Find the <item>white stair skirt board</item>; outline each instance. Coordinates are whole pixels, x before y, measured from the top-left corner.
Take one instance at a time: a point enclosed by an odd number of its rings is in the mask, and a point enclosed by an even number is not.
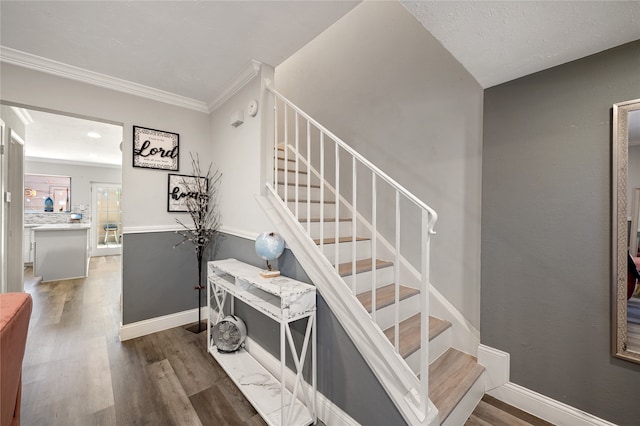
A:
[[[355,246],[356,260],[366,259],[371,258],[371,240],[356,240]],[[338,242],[339,256],[339,263],[352,262],[353,249],[352,251],[353,244],[352,240],[347,242]],[[322,247],[323,253],[330,263],[335,264],[335,244],[325,242]]]
[[[554,424],[560,426],[614,426],[616,425],[573,407],[510,382],[486,393],[513,406]]]
[[[136,322],[120,326],[120,340],[123,341],[151,334],[168,329],[196,322],[198,321],[198,308],[190,310],[166,315]],[[201,308],[201,320],[208,320],[207,311],[207,306]]]
[[[345,426],[359,426],[359,423],[354,420],[346,413],[333,403],[320,392],[318,390],[317,395],[317,414],[319,419],[328,426],[336,425]],[[278,378],[280,375],[280,361],[275,357],[253,341],[248,335],[245,341],[245,350],[272,374]],[[286,387],[291,391],[296,377],[295,373],[287,367],[285,374]],[[310,394],[311,390],[311,386],[305,380],[304,384],[307,388],[307,393]],[[299,391],[299,396],[305,393]]]

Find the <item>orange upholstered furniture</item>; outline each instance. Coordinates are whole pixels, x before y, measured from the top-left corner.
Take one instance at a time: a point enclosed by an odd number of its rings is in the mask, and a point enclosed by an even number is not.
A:
[[[22,364],[24,356],[30,317],[32,310],[32,297],[26,293],[7,293],[0,295],[0,426],[16,426],[20,424],[21,385]]]

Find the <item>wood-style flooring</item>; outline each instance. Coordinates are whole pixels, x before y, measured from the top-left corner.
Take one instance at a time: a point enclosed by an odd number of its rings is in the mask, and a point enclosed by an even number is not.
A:
[[[119,342],[118,331],[120,320],[120,256],[92,257],[89,278],[43,283],[27,278],[24,289],[33,296],[34,304],[23,368],[22,425],[72,426],[104,425],[264,425],[264,422],[206,350],[206,333],[194,334],[180,327],[123,342]]]
[[[465,426],[553,426],[553,424],[532,415],[507,404],[489,395],[485,395],[465,424]]]
[[[206,350],[206,333],[194,334],[180,327],[123,342],[119,341],[121,279],[120,256],[92,257],[89,278],[45,283],[33,278],[31,269],[25,272],[25,290],[32,295],[34,303],[23,367],[22,426],[29,426],[176,425],[254,426],[266,424]],[[497,426],[526,425],[545,426],[549,424],[485,395],[465,426]]]

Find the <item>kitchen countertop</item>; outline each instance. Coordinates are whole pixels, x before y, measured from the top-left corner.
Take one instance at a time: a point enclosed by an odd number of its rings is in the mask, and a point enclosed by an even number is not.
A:
[[[32,229],[35,231],[44,231],[65,230],[72,230],[89,229],[91,224],[85,223],[75,223],[73,224],[46,224],[37,226]]]

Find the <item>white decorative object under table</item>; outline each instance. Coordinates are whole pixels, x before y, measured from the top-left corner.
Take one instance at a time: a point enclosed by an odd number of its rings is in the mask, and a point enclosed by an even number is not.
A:
[[[208,262],[207,294],[209,319],[207,333],[208,351],[213,356],[267,423],[273,426],[304,426],[316,423],[316,334],[315,330],[316,310],[316,290],[314,286],[287,277],[263,278],[260,274],[260,269],[234,259]],[[212,341],[211,327],[224,318],[225,314],[224,309],[227,296],[231,298],[229,306],[233,315],[234,298],[240,300],[276,321],[280,324],[280,378],[276,378],[244,349],[231,353],[219,352]],[[290,327],[290,323],[308,317],[302,348],[298,349],[293,340]],[[285,387],[286,355],[286,346],[288,342],[296,370],[296,378],[291,391]],[[302,372],[309,344],[311,344],[311,395],[307,392]]]

